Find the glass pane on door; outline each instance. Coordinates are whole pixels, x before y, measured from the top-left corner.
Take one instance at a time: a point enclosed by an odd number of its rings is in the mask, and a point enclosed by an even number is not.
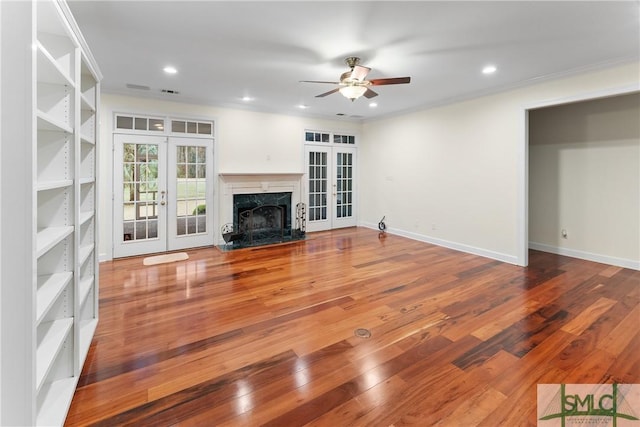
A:
[[[206,178],[207,157],[206,148],[201,146],[176,145],[176,154],[176,234],[180,236],[206,233],[207,218],[206,214],[207,176]]]
[[[336,217],[339,218],[351,217],[353,214],[353,154],[345,152],[338,152],[336,156]]]
[[[158,188],[158,144],[146,144],[124,143],[123,148],[122,168],[123,178],[123,202],[122,206],[123,212],[123,241],[155,239],[158,237],[158,202],[157,198]]]
[[[308,178],[309,192],[308,215],[308,220],[312,221],[327,220],[327,186],[328,182],[327,171],[327,152],[309,152]]]

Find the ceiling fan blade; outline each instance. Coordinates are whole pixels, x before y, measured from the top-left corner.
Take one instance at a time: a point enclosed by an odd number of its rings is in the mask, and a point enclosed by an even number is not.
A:
[[[399,78],[394,78],[376,79],[370,80],[371,85],[382,85],[403,84],[410,83],[410,77],[397,77]]]
[[[370,68],[358,65],[355,65],[351,74],[351,78],[355,80],[361,81],[365,80],[364,79],[370,71],[371,70]]]
[[[325,81],[300,81],[299,82],[312,83],[316,83],[333,84],[340,84],[339,82]]]
[[[374,97],[379,95],[378,94],[372,90],[368,88],[367,87],[367,91],[364,94],[365,97],[369,99]]]
[[[316,95],[317,98],[321,97],[325,97],[326,96],[334,93],[340,90],[340,88],[336,88],[332,90],[321,94],[320,95]]]

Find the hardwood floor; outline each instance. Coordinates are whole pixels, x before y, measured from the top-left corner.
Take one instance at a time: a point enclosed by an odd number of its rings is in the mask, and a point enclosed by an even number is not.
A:
[[[191,250],[187,261],[144,267],[139,257],[100,264],[100,322],[65,425],[208,426],[432,426],[536,426],[536,384],[545,383],[640,383],[640,272],[534,251],[530,252],[530,267],[523,268],[391,235],[382,236],[370,229],[354,228],[308,235],[308,240],[284,245],[224,252],[214,248]],[[357,327],[370,330],[371,338],[355,337]]]

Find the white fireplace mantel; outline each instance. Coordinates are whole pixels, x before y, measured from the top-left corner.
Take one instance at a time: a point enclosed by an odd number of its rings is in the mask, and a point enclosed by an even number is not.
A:
[[[301,172],[243,172],[221,172],[218,176],[225,177],[241,177],[270,176],[300,176],[304,174]]]
[[[231,194],[248,194],[264,192],[295,192],[296,186],[299,191],[303,173],[219,173],[222,195]]]

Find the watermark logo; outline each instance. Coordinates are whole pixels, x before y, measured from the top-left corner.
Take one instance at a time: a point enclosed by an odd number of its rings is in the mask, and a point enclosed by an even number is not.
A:
[[[640,427],[640,384],[538,384],[537,393],[537,418],[539,427],[570,427],[574,426],[599,427]]]

